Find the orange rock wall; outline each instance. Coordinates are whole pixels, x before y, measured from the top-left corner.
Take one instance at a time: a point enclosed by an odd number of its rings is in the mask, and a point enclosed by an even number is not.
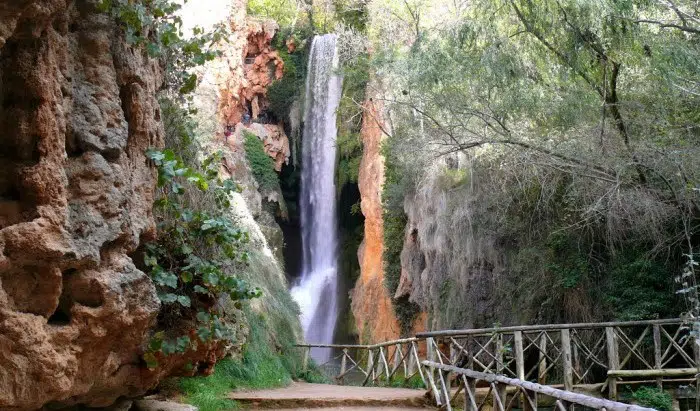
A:
[[[254,121],[264,111],[270,106],[266,96],[268,86],[282,77],[284,70],[284,62],[279,56],[278,52],[272,49],[271,42],[278,28],[277,24],[270,20],[261,20],[246,18],[245,7],[239,8],[234,7],[234,12],[230,18],[229,23],[232,33],[229,43],[225,45],[223,50],[224,58],[228,63],[228,69],[219,73],[219,82],[221,90],[218,110],[221,124],[233,126],[242,121],[243,116],[250,106],[249,114]]]
[[[363,155],[361,160],[358,183],[361,196],[361,209],[365,218],[364,239],[358,251],[361,273],[351,293],[351,305],[361,342],[376,342],[394,339],[400,337],[400,327],[394,313],[391,301],[384,284],[383,253],[383,228],[381,194],[384,181],[384,160],[381,154],[381,143],[383,135],[379,122],[383,121],[381,103],[369,99],[365,104],[361,135],[363,146]]]

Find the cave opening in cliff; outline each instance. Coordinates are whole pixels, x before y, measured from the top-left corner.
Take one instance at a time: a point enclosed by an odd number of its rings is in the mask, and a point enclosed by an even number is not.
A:
[[[276,215],[277,222],[282,230],[284,241],[284,247],[283,254],[285,270],[289,283],[294,284],[299,278],[301,274],[302,254],[302,249],[300,219],[299,208],[300,182],[300,168],[292,164],[283,164],[279,177],[281,191],[287,208],[287,215],[285,219],[279,214]]]
[[[360,275],[360,267],[357,253],[363,238],[365,216],[359,211],[361,196],[358,183],[352,182],[344,184],[340,191],[338,202],[339,254],[338,288],[337,292],[339,315],[334,341],[349,344],[358,342],[358,335],[350,304],[349,293]]]

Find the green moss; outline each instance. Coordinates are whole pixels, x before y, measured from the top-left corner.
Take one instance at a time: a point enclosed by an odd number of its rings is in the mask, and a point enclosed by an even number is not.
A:
[[[254,177],[258,184],[261,191],[279,191],[279,179],[274,167],[274,162],[272,158],[265,153],[263,143],[256,135],[244,130],[244,145],[246,153],[246,157],[251,168]]]
[[[404,241],[406,225],[408,221],[403,209],[403,199],[406,183],[398,166],[398,162],[391,150],[391,140],[387,139],[383,146],[383,150],[385,158],[385,181],[382,194],[383,202],[384,244],[385,249],[383,254],[385,274],[384,283],[390,296],[394,296],[400,282],[401,270],[401,264],[400,257]],[[392,298],[392,304],[401,328],[402,335],[408,335],[411,331],[414,320],[420,312],[420,307],[416,304],[409,301],[407,296],[399,298]]]
[[[671,395],[670,395],[664,391],[657,388],[643,387],[633,392],[633,398],[640,406],[653,408],[662,411],[669,411],[673,410],[673,401]]]

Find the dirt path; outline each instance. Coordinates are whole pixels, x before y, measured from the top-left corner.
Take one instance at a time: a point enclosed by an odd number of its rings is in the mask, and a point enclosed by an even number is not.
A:
[[[257,408],[299,410],[313,408],[320,408],[350,411],[369,411],[373,410],[382,411],[399,411],[408,409],[427,408],[427,404],[424,390],[419,390],[396,388],[362,387],[301,383],[294,383],[288,387],[277,389],[242,392],[235,392],[229,395],[230,398],[249,406]]]

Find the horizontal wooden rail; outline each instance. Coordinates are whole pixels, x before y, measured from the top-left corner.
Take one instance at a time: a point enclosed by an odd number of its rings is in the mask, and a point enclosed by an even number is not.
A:
[[[530,331],[543,331],[569,329],[589,329],[611,327],[624,327],[654,325],[659,325],[682,324],[682,319],[666,319],[662,320],[653,320],[637,321],[615,322],[589,323],[559,324],[533,325],[498,327],[475,329],[451,330],[445,330],[416,333],[416,338],[441,337],[460,336],[499,333],[509,333],[517,331],[525,332]]]
[[[595,409],[604,409],[608,411],[655,411],[651,408],[648,408],[597,398],[582,394],[557,389],[552,387],[495,374],[479,372],[467,369],[459,368],[430,361],[423,361],[422,364],[426,367],[464,376],[468,378],[507,385],[531,392],[548,396],[567,403],[576,404]],[[441,381],[446,379],[441,376]]]
[[[364,345],[342,344],[295,344],[294,347],[313,348],[327,348],[350,349],[369,349],[374,347],[371,345]]]
[[[676,377],[699,374],[697,368],[682,368],[680,369],[675,369],[631,370],[609,370],[607,373],[608,376],[613,377]]]
[[[425,338],[409,337],[411,338],[406,338],[388,341],[370,345],[356,344],[325,344],[315,343],[295,344],[296,347],[319,348],[328,348],[351,349],[376,349],[394,345],[403,344],[420,341]]]

